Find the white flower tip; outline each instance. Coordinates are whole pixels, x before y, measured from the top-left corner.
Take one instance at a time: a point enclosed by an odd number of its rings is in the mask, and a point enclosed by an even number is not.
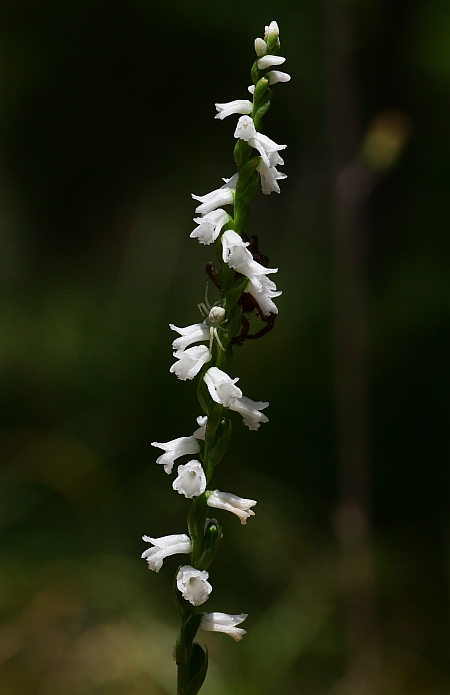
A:
[[[260,70],[264,70],[269,67],[283,64],[285,62],[285,58],[281,56],[271,55],[265,55],[258,60],[258,67]]]
[[[279,29],[278,25],[276,21],[272,21],[268,26],[265,26],[265,35],[264,35],[266,40],[275,35],[275,36],[279,36]]]
[[[249,93],[253,95],[255,91],[255,85],[250,85],[248,88]]]
[[[259,38],[256,38],[254,43],[255,51],[258,57],[264,56],[266,54],[267,50],[267,45],[264,39],[257,37]]]
[[[269,85],[275,84],[279,82],[287,82],[291,80],[291,76],[287,73],[282,72],[280,71],[274,70],[265,74],[269,81]]]

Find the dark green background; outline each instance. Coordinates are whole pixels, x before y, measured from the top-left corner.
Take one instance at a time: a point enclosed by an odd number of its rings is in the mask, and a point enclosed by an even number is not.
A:
[[[231,515],[222,514],[225,533],[221,554],[210,573],[214,591],[206,609],[248,614],[246,639],[237,646],[226,636],[206,635],[212,663],[204,695],[317,695],[368,692],[346,686],[348,660],[339,545],[332,522],[338,499],[332,340],[333,254],[324,20],[328,7],[317,0],[258,2],[114,0],[2,0],[0,7],[0,193],[1,565],[0,690],[4,695],[161,695],[174,692],[175,668],[170,655],[178,625],[170,585],[179,558],[169,558],[157,576],[138,558],[144,547],[139,536],[184,532],[188,502],[173,492],[150,443],[192,433],[199,413],[193,382],[181,383],[172,375],[169,321],[181,326],[197,322],[206,279],[202,267],[212,252],[189,239],[195,207],[189,193],[205,194],[233,173],[234,118],[214,120],[214,103],[246,97],[255,38],[272,19],[278,20],[290,83],[277,86],[273,107],[264,124],[265,134],[287,144],[281,196],[256,196],[247,231],[260,234],[260,246],[278,272],[280,317],[273,333],[236,351],[233,369],[246,396],[270,401],[269,422],[256,433],[247,431],[236,417],[234,439],[219,479],[221,489],[258,500],[256,515],[245,528]],[[450,6],[446,0],[355,0],[351,6],[358,102],[363,133],[378,113],[394,107],[409,119],[412,134],[396,166],[382,178],[367,200],[366,213],[373,548],[379,664],[376,691],[387,695],[443,695],[449,692],[449,358]]]

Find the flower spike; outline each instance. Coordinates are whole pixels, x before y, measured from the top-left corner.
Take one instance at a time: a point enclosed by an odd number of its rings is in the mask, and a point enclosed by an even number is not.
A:
[[[223,534],[218,520],[206,518],[211,508],[232,512],[244,526],[254,513],[255,501],[213,488],[218,465],[225,457],[232,433],[233,411],[239,414],[248,430],[256,431],[269,420],[264,411],[270,404],[266,401],[255,401],[243,395],[238,377],[233,378],[226,371],[235,346],[243,345],[247,339],[259,339],[273,329],[278,309],[273,300],[281,294],[271,276],[278,272],[260,250],[257,235],[244,235],[249,203],[261,183],[262,194],[280,193],[279,181],[287,177],[278,167],[284,164],[281,153],[287,145],[277,143],[262,132],[262,119],[271,105],[273,92],[269,85],[289,81],[291,76],[277,69],[286,62],[280,54],[279,27],[274,20],[265,29],[264,38],[259,37],[254,40],[255,57],[251,69],[252,84],[248,89],[252,97],[215,104],[215,119],[221,121],[236,114],[234,158],[237,168],[229,178],[223,178],[223,185],[201,196],[190,194],[196,202],[194,221],[196,226],[189,236],[219,255],[220,268],[207,259],[205,268],[208,278],[204,298],[197,306],[203,321],[184,326],[168,325],[177,335],[172,342],[174,362],[169,368],[182,382],[197,378],[197,395],[202,414],[197,417],[197,427],[191,436],[177,438],[164,443],[151,442],[163,452],[156,458],[167,474],[172,473],[175,461],[184,456],[188,457],[178,467],[172,483],[173,491],[191,501],[187,521],[188,534],[177,534],[156,538],[142,536],[151,546],[141,554],[152,571],[159,572],[167,555],[190,554],[189,563],[179,567],[174,578],[174,598],[181,620],[174,656],[178,669],[177,692],[193,695],[198,693],[204,681],[208,665],[207,652],[194,640],[198,629],[225,633],[238,643],[247,632],[240,626],[248,614],[204,613],[197,609],[207,601],[212,591],[208,573],[222,542]],[[252,333],[253,323],[247,317],[251,313],[264,326]],[[209,301],[210,288],[220,295]],[[174,402],[171,417],[181,409]]]

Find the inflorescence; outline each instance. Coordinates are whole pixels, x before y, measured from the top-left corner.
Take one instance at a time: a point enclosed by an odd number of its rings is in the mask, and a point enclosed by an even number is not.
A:
[[[239,626],[245,620],[246,614],[233,615],[217,612],[206,613],[195,610],[208,600],[213,588],[207,571],[217,553],[223,534],[219,521],[206,517],[207,507],[233,512],[244,525],[253,514],[256,501],[214,489],[216,467],[227,451],[231,435],[230,411],[236,411],[250,430],[256,430],[269,419],[263,412],[270,404],[245,397],[237,384],[240,379],[230,377],[225,370],[231,358],[234,345],[241,345],[248,339],[260,338],[273,328],[278,310],[273,300],[281,294],[268,276],[279,269],[268,268],[268,259],[259,251],[257,236],[247,237],[242,233],[248,214],[248,205],[261,182],[262,193],[281,192],[277,182],[287,177],[276,168],[284,163],[279,153],[287,146],[278,144],[260,132],[261,120],[270,107],[273,94],[270,85],[291,80],[289,75],[276,69],[286,60],[279,54],[280,46],[278,24],[273,22],[265,28],[264,38],[255,39],[256,59],[251,71],[253,84],[248,89],[254,100],[242,99],[216,104],[217,120],[235,114],[240,115],[234,134],[237,142],[233,153],[238,171],[219,188],[203,196],[191,195],[198,203],[194,220],[197,225],[190,236],[205,245],[216,245],[219,268],[208,262],[205,271],[220,293],[220,299],[211,307],[205,294],[205,302],[198,305],[204,321],[182,328],[170,324],[170,328],[180,335],[173,342],[175,362],[169,370],[181,380],[191,380],[200,374],[197,394],[203,414],[197,418],[198,427],[191,436],[178,437],[166,443],[152,442],[163,452],[156,460],[171,475],[175,461],[183,456],[194,457],[179,466],[171,487],[192,502],[188,517],[188,532],[156,538],[142,536],[150,546],[142,555],[151,570],[159,573],[165,557],[175,554],[190,554],[190,564],[179,566],[174,581],[174,597],[182,621],[174,656],[178,666],[178,695],[195,695],[202,686],[208,665],[207,653],[194,639],[198,629],[226,633],[238,642],[247,632]],[[248,316],[255,313],[265,325],[252,335]],[[233,205],[233,216],[222,208]]]

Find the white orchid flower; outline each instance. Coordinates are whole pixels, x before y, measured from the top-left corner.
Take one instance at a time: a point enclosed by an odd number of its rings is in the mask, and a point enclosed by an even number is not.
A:
[[[246,630],[236,627],[248,617],[248,614],[242,614],[234,615],[218,612],[211,613],[204,613],[201,620],[200,628],[205,631],[209,631],[222,632],[229,635],[238,643],[246,633]]]
[[[201,369],[203,365],[211,359],[211,354],[207,346],[202,345],[192,347],[185,350],[178,350],[174,353],[174,357],[178,360],[170,367],[170,372],[175,374],[181,380],[190,380],[194,378]]]
[[[194,324],[186,327],[179,328],[173,324],[169,324],[171,329],[179,333],[181,337],[175,339],[172,344],[173,350],[177,351],[179,350],[183,351],[193,343],[202,341],[209,340],[209,328],[203,322],[198,324]]]
[[[200,571],[188,565],[181,567],[177,575],[177,587],[184,599],[196,607],[207,601],[212,590],[212,586],[207,580],[209,576],[208,571]]]
[[[174,490],[183,495],[187,498],[191,499],[200,495],[206,490],[206,477],[204,471],[200,462],[196,460],[191,460],[185,464],[178,466],[178,476],[173,482],[172,486]]]
[[[230,115],[235,114],[250,114],[253,109],[253,104],[249,100],[240,99],[225,103],[216,103],[215,106],[218,113],[214,118],[222,120]],[[271,65],[276,65],[280,63],[271,63]]]
[[[228,408],[234,400],[242,397],[242,391],[235,385],[239,378],[231,379],[228,374],[216,367],[211,367],[204,376],[204,380],[207,386],[212,399],[217,403],[219,403]]]
[[[194,222],[198,223],[198,227],[191,232],[190,237],[193,238],[197,238],[201,244],[208,245],[213,243],[218,237],[223,226],[228,223],[228,214],[222,209],[221,208],[214,210],[199,218],[194,218]]]
[[[158,573],[162,566],[164,558],[171,555],[180,553],[187,554],[191,552],[192,546],[190,538],[185,534],[176,534],[157,538],[153,538],[145,535],[141,538],[146,542],[150,542],[153,546],[143,552],[141,558],[146,559],[150,569]]]
[[[259,429],[261,423],[265,423],[269,421],[266,415],[265,415],[259,411],[269,406],[269,402],[256,402],[244,396],[240,398],[235,399],[229,407],[232,410],[240,413],[243,418],[244,424],[251,430],[255,431]]]
[[[168,475],[172,472],[174,461],[178,458],[184,455],[190,455],[198,453],[201,449],[197,440],[193,435],[188,437],[180,437],[165,443],[152,442],[151,445],[158,448],[163,449],[165,453],[161,455],[157,458],[156,463],[164,466],[164,470]]]
[[[249,116],[240,116],[234,135],[234,137],[248,142],[250,146],[254,148],[258,151],[266,165],[270,167],[270,162],[269,155],[273,153],[286,148],[286,145],[279,145],[269,138],[261,133],[257,132],[254,125],[253,119]]]
[[[254,516],[254,512],[250,509],[258,503],[255,500],[247,499],[234,495],[230,493],[222,492],[218,490],[214,490],[209,496],[207,500],[208,506],[229,511],[239,517],[242,525],[246,524],[247,520],[250,516]]]

